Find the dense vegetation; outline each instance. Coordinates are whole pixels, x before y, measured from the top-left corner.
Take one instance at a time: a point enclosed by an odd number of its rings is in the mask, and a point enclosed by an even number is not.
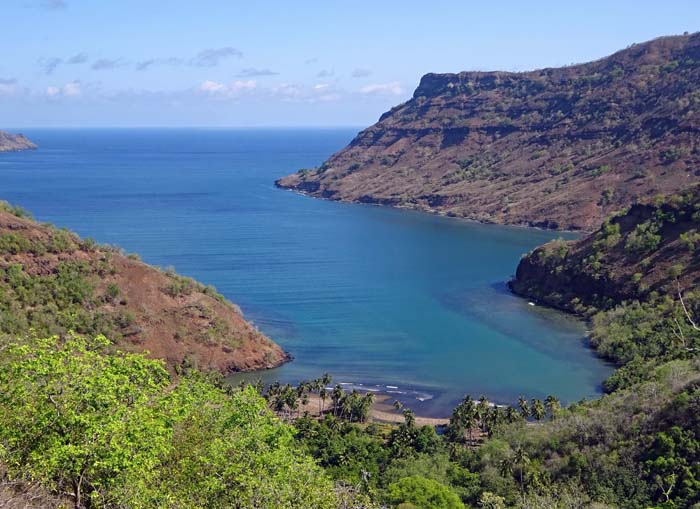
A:
[[[252,389],[227,391],[196,372],[182,378],[174,386],[161,361],[148,360],[141,354],[105,353],[109,343],[103,336],[91,340],[73,335],[63,339],[55,338],[4,341],[0,361],[0,461],[10,482],[36,484],[70,500],[75,507],[171,507],[194,508],[237,507],[282,508],[336,507],[332,485],[321,469],[296,449],[291,426],[281,423],[267,408],[264,400]]]
[[[660,302],[664,296],[679,300],[679,291],[690,294],[700,283],[700,186],[694,186],[682,192],[667,196],[660,196],[631,206],[608,217],[597,231],[578,241],[553,241],[537,249],[521,261],[511,286],[516,292],[550,305],[583,314],[590,314],[598,310],[608,310],[623,302]]]
[[[535,250],[522,260],[511,286],[516,292],[544,303],[591,317],[592,326],[592,342],[598,353],[622,367],[605,385],[611,390],[643,380],[652,366],[668,360],[693,358],[700,349],[700,339],[696,317],[700,315],[700,296],[696,291],[700,278],[700,254],[695,247],[695,237],[700,226],[700,187],[696,186],[683,193],[658,198],[651,203],[638,204],[607,219],[599,230],[579,241],[554,241]]]
[[[121,350],[123,335],[113,313],[97,320],[102,304],[110,311],[120,310],[121,289],[93,276],[103,269],[109,281],[109,265],[87,255],[82,262],[65,258],[68,253],[108,253],[57,229],[38,237],[17,229],[0,235],[0,290],[0,505],[58,507],[349,508],[453,509],[700,508],[700,297],[693,292],[698,272],[697,230],[700,190],[695,189],[617,214],[589,237],[572,243],[557,241],[533,252],[522,262],[530,269],[517,275],[534,298],[586,314],[591,321],[593,347],[620,367],[604,384],[609,393],[598,401],[583,401],[562,409],[554,395],[543,400],[522,398],[512,407],[495,407],[484,398],[464,397],[444,429],[418,425],[412,410],[402,409],[404,422],[393,426],[369,421],[373,395],[344,391],[327,376],[294,386],[277,384],[229,387],[218,374],[203,374],[190,364],[181,365],[176,379],[161,362]],[[185,298],[193,282],[171,275],[160,291],[169,298]],[[41,260],[53,255],[50,271],[10,263],[18,256]],[[591,281],[601,281],[609,293],[581,291]],[[115,333],[117,342],[93,333],[105,330]],[[24,211],[5,208],[18,218]]]
[[[575,425],[559,419],[559,442],[562,432],[573,436],[575,428],[582,428],[588,434],[580,437],[578,454],[585,453],[586,466],[592,463],[589,451],[595,451],[595,464],[604,469],[593,477],[588,473],[583,483],[589,490],[598,490],[607,483],[614,496],[608,498],[623,507],[640,507],[655,502],[664,507],[689,507],[700,503],[700,466],[698,454],[700,443],[700,363],[697,358],[700,351],[700,296],[697,291],[700,274],[700,259],[695,244],[700,221],[700,186],[681,193],[657,198],[650,203],[638,204],[609,218],[600,229],[582,240],[570,242],[556,241],[537,249],[522,260],[512,286],[518,292],[548,304],[589,316],[592,327],[591,342],[599,354],[616,363],[620,367],[604,384],[611,394],[600,401],[581,405],[579,411],[586,411],[593,419],[583,420],[578,416]]]

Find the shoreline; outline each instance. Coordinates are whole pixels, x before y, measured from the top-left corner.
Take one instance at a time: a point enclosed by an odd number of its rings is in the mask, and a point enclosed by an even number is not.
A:
[[[375,393],[375,398],[370,410],[368,422],[388,424],[399,424],[404,422],[404,418],[401,412],[394,409],[391,396],[387,394]],[[302,415],[307,412],[311,417],[320,418],[321,414],[320,410],[323,404],[323,414],[329,413],[331,403],[330,398],[326,398],[325,405],[318,394],[313,393],[308,395],[310,401],[305,405],[299,405],[299,411]],[[428,417],[415,414],[415,421],[418,426],[422,426],[426,425],[438,427],[446,426],[449,422],[449,417]]]
[[[374,202],[342,199],[335,199],[323,196],[318,196],[310,192],[291,187],[282,186],[278,183],[283,177],[274,181],[274,187],[279,189],[315,199],[324,201],[348,204],[379,207],[421,213],[434,216],[463,221],[479,225],[509,227],[521,229],[531,229],[548,232],[553,232],[575,234],[584,236],[593,232],[584,230],[561,229],[549,228],[525,223],[501,223],[494,221],[487,221],[464,216],[451,215],[436,209],[388,204],[382,203],[378,201]]]
[[[583,230],[573,230],[555,229],[527,224],[501,223],[448,214],[435,209],[387,204],[378,202],[368,202],[356,201],[319,196],[307,191],[280,185],[279,179],[274,181],[274,188],[311,198],[331,202],[356,205],[368,205],[435,216],[477,225],[505,227],[555,233],[568,233],[582,236],[590,233]],[[385,392],[358,388],[358,392],[364,394],[370,392],[375,395],[375,400],[370,411],[370,422],[395,424],[405,422],[401,411],[394,410],[393,403],[395,396]],[[532,305],[547,309],[581,320],[588,324],[588,317],[572,311],[548,304],[532,297],[514,291],[511,285],[511,280],[505,280],[503,284],[505,292]],[[419,410],[404,400],[404,408],[409,408],[415,412],[416,424],[423,425],[443,426],[449,423],[449,416],[421,415]],[[309,404],[299,406],[299,413],[308,412],[310,416],[319,417],[320,397],[316,394],[309,394]],[[585,336],[585,348],[592,352],[599,360],[607,364],[608,360],[598,354],[597,350],[590,344],[590,332],[586,329]],[[596,399],[605,395],[601,381],[597,388]],[[289,357],[274,368],[295,360],[293,355],[287,353]],[[262,372],[271,367],[249,371],[249,373]],[[327,408],[330,404],[330,398],[324,403]]]

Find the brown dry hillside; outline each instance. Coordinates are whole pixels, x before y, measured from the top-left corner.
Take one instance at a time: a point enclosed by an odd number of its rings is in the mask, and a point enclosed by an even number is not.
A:
[[[634,205],[622,213],[606,220],[596,232],[578,241],[555,240],[536,249],[521,260],[515,278],[509,285],[516,293],[562,309],[583,313],[590,309],[608,309],[623,301],[653,301],[659,296],[677,297],[678,292],[689,293],[700,289],[700,185],[685,192]]]
[[[81,240],[73,233],[31,221],[22,210],[3,204],[0,210],[0,334],[21,335],[33,330],[37,335],[64,334],[71,330],[84,334],[104,334],[120,348],[129,351],[149,351],[154,358],[163,358],[171,369],[181,366],[194,366],[223,372],[244,371],[274,367],[288,360],[288,355],[243,318],[238,307],[227,301],[213,289],[169,271],[162,271],[141,262],[134,256],[126,256],[116,249],[97,245],[89,240]]]
[[[6,152],[37,149],[37,146],[23,135],[21,134],[12,134],[4,131],[0,131],[0,152]]]
[[[564,229],[594,230],[608,214],[644,197],[675,192],[698,180],[700,170],[700,34],[660,38],[630,47],[592,63],[520,73],[504,72],[470,72],[424,75],[411,100],[385,113],[376,124],[359,133],[351,143],[320,166],[278,180],[277,185],[330,199],[408,207],[489,222],[532,225]]]

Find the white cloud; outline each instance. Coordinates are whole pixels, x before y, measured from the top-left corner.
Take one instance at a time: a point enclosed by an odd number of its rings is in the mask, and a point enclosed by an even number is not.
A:
[[[226,90],[226,86],[221,83],[209,80],[205,80],[199,87],[200,91],[212,94],[220,93]]]
[[[272,96],[287,102],[302,102],[313,103],[337,101],[343,97],[342,91],[337,89],[334,84],[324,83],[320,83],[310,86],[306,86],[298,84],[284,83],[270,88],[269,92]]]
[[[404,92],[399,82],[390,82],[388,83],[377,83],[368,85],[361,88],[360,91],[363,94],[379,94],[400,95]]]
[[[257,87],[257,82],[254,80],[238,80],[231,83],[230,89],[235,92],[241,91],[252,90]]]
[[[332,102],[341,99],[341,94],[337,92],[335,86],[327,83],[320,83],[313,86],[312,89],[313,95],[307,98],[309,102]]]
[[[304,94],[304,90],[300,85],[288,83],[283,83],[272,88],[273,95],[277,95],[287,99],[298,99],[302,98]]]
[[[51,86],[47,87],[45,94],[48,98],[65,97],[76,97],[82,95],[82,86],[80,82],[76,80],[68,83],[61,87]]]
[[[211,80],[205,80],[199,87],[199,91],[206,94],[206,95],[220,97],[237,97],[243,93],[251,91],[257,88],[257,82],[254,80],[237,80],[229,84],[226,84]]]
[[[74,81],[67,84],[63,87],[63,95],[70,97],[78,96],[81,95],[82,91],[80,82]]]

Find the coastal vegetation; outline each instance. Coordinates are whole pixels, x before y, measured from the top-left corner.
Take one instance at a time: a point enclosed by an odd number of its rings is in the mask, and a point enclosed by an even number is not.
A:
[[[0,203],[0,507],[173,508],[466,509],[700,509],[700,194],[700,186],[687,187],[698,171],[697,118],[698,34],[654,40],[593,63],[524,73],[467,73],[425,76],[411,101],[397,107],[317,169],[304,169],[277,183],[318,196],[423,209],[488,221],[593,230],[577,241],[554,240],[523,257],[510,288],[533,301],[577,314],[589,322],[591,348],[618,368],[604,383],[604,397],[561,406],[554,386],[545,400],[522,395],[510,405],[495,405],[482,395],[465,395],[444,425],[434,426],[397,401],[389,424],[374,416],[375,395],[334,386],[331,375],[292,384],[226,384],[223,373],[277,366],[290,358],[243,318],[239,309],[211,288],[168,269],[156,269],[117,249],[35,221],[23,209]]]
[[[148,359],[142,354],[111,352],[111,343],[102,336],[91,339],[71,334],[63,338],[19,338],[0,342],[0,459],[6,495],[35,485],[75,507],[174,507],[191,508],[236,507],[283,508],[335,508],[335,496],[328,476],[308,457],[299,453],[292,426],[279,422],[254,389],[231,390],[195,371],[179,378],[175,386],[162,361]]]
[[[135,352],[148,350],[155,357],[167,359],[171,372],[185,365],[224,372],[269,367],[285,362],[288,357],[280,348],[245,321],[238,307],[224,299],[215,289],[178,274],[172,269],[161,270],[149,266],[111,246],[99,245],[90,239],[81,239],[70,231],[35,222],[25,210],[0,202],[0,334],[19,336],[30,331],[40,336],[64,335],[70,331],[89,336],[103,335],[121,349]]]
[[[403,421],[394,425],[371,419],[372,393],[346,392],[327,375],[292,386],[279,384],[230,386],[223,381],[222,370],[204,371],[193,361],[170,366],[150,358],[125,339],[139,316],[128,316],[135,294],[116,276],[129,264],[158,275],[158,298],[188,301],[194,296],[225,307],[237,317],[236,309],[211,290],[170,271],[159,272],[116,250],[30,220],[25,211],[5,204],[0,212],[1,298],[0,381],[0,502],[25,506],[29,496],[45,507],[130,507],[507,508],[689,508],[700,504],[700,330],[700,299],[694,293],[698,268],[696,243],[700,191],[694,189],[634,206],[606,220],[600,230],[576,242],[555,241],[532,252],[522,262],[512,287],[528,297],[586,315],[592,321],[591,345],[619,367],[604,384],[609,393],[597,401],[582,401],[562,408],[555,394],[543,400],[523,396],[511,406],[494,406],[484,397],[466,396],[454,410],[446,426],[421,425],[411,409],[395,405]],[[607,292],[590,291],[601,279]],[[226,323],[219,321],[215,332],[225,335]],[[181,330],[181,342],[196,332]],[[218,345],[214,335],[198,340]]]

